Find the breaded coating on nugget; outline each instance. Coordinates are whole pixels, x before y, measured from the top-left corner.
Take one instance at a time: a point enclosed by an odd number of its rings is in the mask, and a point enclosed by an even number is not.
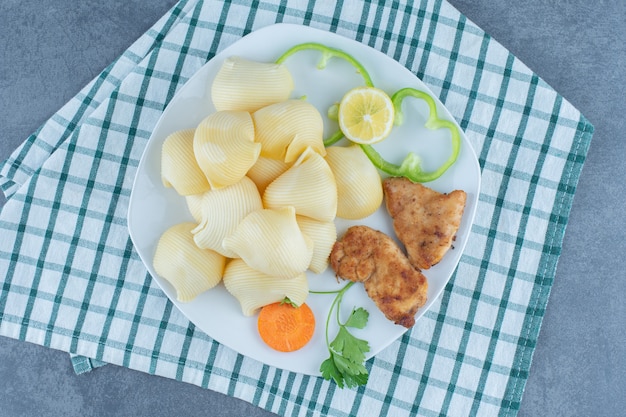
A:
[[[388,320],[408,328],[414,325],[416,311],[426,303],[428,283],[425,276],[418,270],[412,266],[400,248],[390,237],[383,233],[365,226],[352,226],[347,231],[335,244],[330,256],[330,263],[338,276],[354,282],[363,282],[367,293]]]
[[[438,192],[418,183],[414,183],[403,177],[386,178],[383,183],[387,209],[393,220],[393,226],[398,239],[404,244],[411,264],[418,269],[427,269],[437,264],[451,247],[461,222],[466,200],[466,193],[461,190],[455,190],[446,194]]]

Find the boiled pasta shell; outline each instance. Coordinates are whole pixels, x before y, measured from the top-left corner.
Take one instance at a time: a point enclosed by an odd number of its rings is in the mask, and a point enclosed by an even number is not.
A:
[[[337,237],[336,225],[333,221],[323,222],[304,216],[296,216],[297,223],[303,234],[311,238],[314,243],[314,247],[312,259],[308,269],[315,273],[322,273],[329,266],[329,256]]]
[[[329,166],[322,156],[308,148],[294,164],[294,165],[274,180],[265,190],[263,197],[263,203],[266,208],[277,208],[287,206],[293,206],[297,214],[309,217],[321,221],[331,221],[335,219],[337,208],[337,188],[334,176]]]
[[[353,145],[346,147],[332,146],[327,149],[326,161],[334,174],[338,194],[337,217],[354,220],[366,217],[374,213],[380,206],[383,200],[382,182],[378,171],[358,145]]]
[[[261,151],[261,145],[254,142],[254,126],[250,114],[242,111],[220,111],[212,114],[204,119],[197,127],[194,135],[193,148],[197,163],[205,175],[211,188],[219,188],[228,186],[238,182],[255,163]]]
[[[201,194],[195,194],[186,196],[185,198],[188,210],[194,219],[197,223],[202,223],[202,201],[204,193]]]
[[[192,223],[180,223],[166,230],[159,239],[153,260],[153,265],[157,274],[166,280],[175,288],[178,300],[182,302],[189,302],[203,292],[213,288],[221,281],[225,265],[225,257],[213,251],[199,248],[194,241],[191,231],[196,225]]]
[[[211,87],[211,94],[214,106],[218,111],[229,110],[253,112],[262,107],[288,99],[294,87],[293,80],[286,66],[282,64],[256,62],[234,56],[226,59],[215,77]]]
[[[294,207],[285,207],[278,209],[265,209],[252,212],[243,219],[232,234],[223,240],[224,248],[235,253],[251,267],[266,274],[280,278],[289,279],[305,271],[311,262],[313,251],[313,241],[307,236],[303,235],[297,224]]]
[[[203,172],[198,165],[195,158],[193,145],[194,141],[194,129],[188,129],[175,132],[169,135],[162,144],[161,165],[161,176],[164,187],[173,187],[180,195],[184,196],[201,193],[211,188]]]
[[[309,288],[306,273],[301,273],[290,279],[281,279],[265,274],[250,267],[242,259],[233,259],[227,265],[224,274],[223,281],[227,291],[237,299],[245,316],[252,316],[262,307],[269,304],[282,301],[286,296],[292,302],[299,306],[307,299]]]
[[[262,194],[267,186],[275,179],[289,168],[290,165],[280,160],[268,158],[260,156],[248,172],[247,176],[254,181],[260,193]]]
[[[243,177],[238,183],[224,188],[208,190],[203,196],[201,202],[202,220],[192,232],[195,243],[201,248],[211,249],[227,257],[236,257],[237,253],[223,247],[222,243],[223,239],[230,235],[235,231],[239,224],[249,213],[263,208],[261,198],[255,185],[248,177]]]
[[[255,125],[256,139],[262,146],[261,155],[270,158],[283,160],[288,163],[295,161],[308,146],[321,155],[325,155],[325,148],[323,142],[323,119],[315,106],[303,100],[288,100],[264,107],[251,114]]]

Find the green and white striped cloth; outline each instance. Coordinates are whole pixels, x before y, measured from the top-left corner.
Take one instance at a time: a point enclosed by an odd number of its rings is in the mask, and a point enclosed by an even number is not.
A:
[[[515,415],[518,410],[553,279],[576,186],[592,136],[593,126],[572,106],[514,56],[443,0],[359,2],[183,0],[21,145],[1,167],[0,181],[8,199],[0,215],[0,334],[75,354],[77,372],[105,362],[180,380],[234,396],[283,416]],[[371,46],[394,58],[418,76],[438,95],[464,129],[479,158],[482,171],[482,186],[475,223],[466,249],[457,270],[440,298],[413,329],[369,361],[370,383],[355,390],[337,388],[335,384],[319,378],[282,371],[235,353],[199,331],[174,307],[151,278],[132,246],[126,223],[129,196],[141,154],[162,111],[180,87],[211,57],[249,32],[277,22],[297,23],[331,31]]]

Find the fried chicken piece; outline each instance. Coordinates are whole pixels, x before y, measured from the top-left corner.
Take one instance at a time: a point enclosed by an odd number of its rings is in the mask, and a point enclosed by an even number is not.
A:
[[[411,265],[407,258],[398,246],[390,237],[383,233],[365,226],[351,226],[342,238],[335,243],[330,255],[330,264],[338,276],[354,282],[363,282],[367,293],[388,320],[408,328],[414,325],[416,311],[426,303],[428,283],[425,276]]]
[[[404,244],[411,264],[418,269],[427,269],[436,264],[440,261],[452,245],[461,222],[466,200],[466,193],[461,190],[455,190],[447,194],[440,193],[418,183],[414,183],[403,177],[386,178],[383,183],[387,209],[393,220],[393,226],[398,239]]]

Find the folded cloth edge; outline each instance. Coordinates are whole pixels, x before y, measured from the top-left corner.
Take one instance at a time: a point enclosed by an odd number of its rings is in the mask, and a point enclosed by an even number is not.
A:
[[[28,154],[28,149],[37,144],[38,136],[47,123],[51,122],[53,118],[75,101],[83,102],[86,97],[94,97],[103,87],[104,81],[110,80],[113,69],[129,54],[134,56],[132,68],[128,69],[122,78],[115,78],[112,91],[105,92],[105,97],[109,96],[111,92],[118,88],[125,77],[132,73],[132,69],[163,41],[167,33],[184,18],[189,11],[188,6],[193,6],[193,2],[182,0],[175,4],[160,18],[139,38],[135,41],[119,56],[92,79],[64,105],[48,119],[14,150],[8,158],[0,162],[0,190],[8,201],[22,184],[15,178],[21,173],[25,181],[42,167],[34,169],[30,166],[24,166],[23,155]],[[71,364],[77,375],[92,371],[92,370],[108,364],[103,361],[77,354],[70,353]],[[75,118],[70,122],[65,134],[55,146],[48,145],[50,154],[69,138],[89,115],[89,105],[79,113],[82,120],[78,123],[74,123]],[[140,49],[141,55],[137,55],[134,51],[142,42],[146,42],[151,37],[151,41],[148,46]],[[157,36],[150,36],[153,32]]]
[[[546,286],[548,290],[540,293],[541,297],[538,297],[535,309],[536,312],[544,309],[547,303],[551,285],[552,277],[556,268],[559,257],[547,257],[544,272],[543,281],[536,288],[541,292]],[[586,151],[585,147],[589,146],[594,127],[581,115],[581,122],[585,127],[577,136],[574,143],[577,143],[576,148],[581,150],[580,155],[583,155],[582,160],[578,160],[573,162],[582,164]],[[72,363],[77,374],[90,371],[106,363],[78,355],[72,355]],[[571,201],[573,198],[573,194],[562,190],[561,204],[558,205],[559,209],[555,212],[560,216],[567,217],[571,207]],[[553,230],[551,248],[555,248],[560,251],[561,244],[565,232],[566,224],[556,224],[556,228]],[[528,322],[527,335],[528,342],[535,342],[540,329],[543,314],[533,314],[533,321],[537,315],[540,324],[535,326],[536,322]],[[526,349],[522,352],[518,349],[520,356],[518,364],[523,365],[527,362],[527,366],[529,369],[534,349],[534,345],[529,345],[530,349]],[[580,174],[580,170],[576,170],[570,165],[567,187],[575,188]],[[519,385],[516,382],[511,393],[521,388],[520,395],[524,388],[526,378],[523,378],[523,384]],[[510,398],[513,402],[513,393]],[[524,369],[521,365],[518,369]]]
[[[535,298],[536,302],[532,310],[532,314],[526,315],[531,319],[525,321],[520,337],[525,343],[518,346],[513,363],[519,374],[509,379],[502,405],[511,411],[519,410],[526,385],[536,345],[541,328],[544,316],[543,312],[547,306],[558,264],[559,256],[554,256],[555,250],[560,254],[566,230],[567,223],[556,222],[552,233],[549,248],[544,255],[543,264],[543,272],[540,283],[535,284],[531,298]],[[556,213],[559,218],[568,218],[571,211],[574,193],[569,190],[575,189],[583,169],[576,169],[575,165],[582,165],[585,161],[595,128],[591,122],[581,113],[578,133],[573,142],[574,154],[578,157],[570,159],[569,164],[566,184],[567,188],[560,191],[561,197]]]
[[[0,189],[4,194],[7,200],[35,173],[40,169],[44,161],[76,131],[98,105],[92,107],[91,103],[102,91],[104,100],[111,94],[144,58],[162,42],[166,34],[183,19],[189,11],[187,6],[192,4],[187,0],[181,0],[173,6],[121,54],[108,65],[91,80],[77,93],[18,146],[5,161],[0,161]],[[51,143],[39,137],[46,126],[54,121],[57,117],[67,123],[65,130],[59,139]],[[37,160],[26,163],[25,158],[30,154],[33,147],[40,149],[40,156]],[[73,114],[70,120],[65,120],[60,114],[66,109]],[[72,104],[80,104],[78,111],[72,111]],[[119,65],[121,73],[113,75]],[[103,88],[105,84],[109,84],[109,89]],[[124,62],[124,58],[128,58],[128,62]]]

